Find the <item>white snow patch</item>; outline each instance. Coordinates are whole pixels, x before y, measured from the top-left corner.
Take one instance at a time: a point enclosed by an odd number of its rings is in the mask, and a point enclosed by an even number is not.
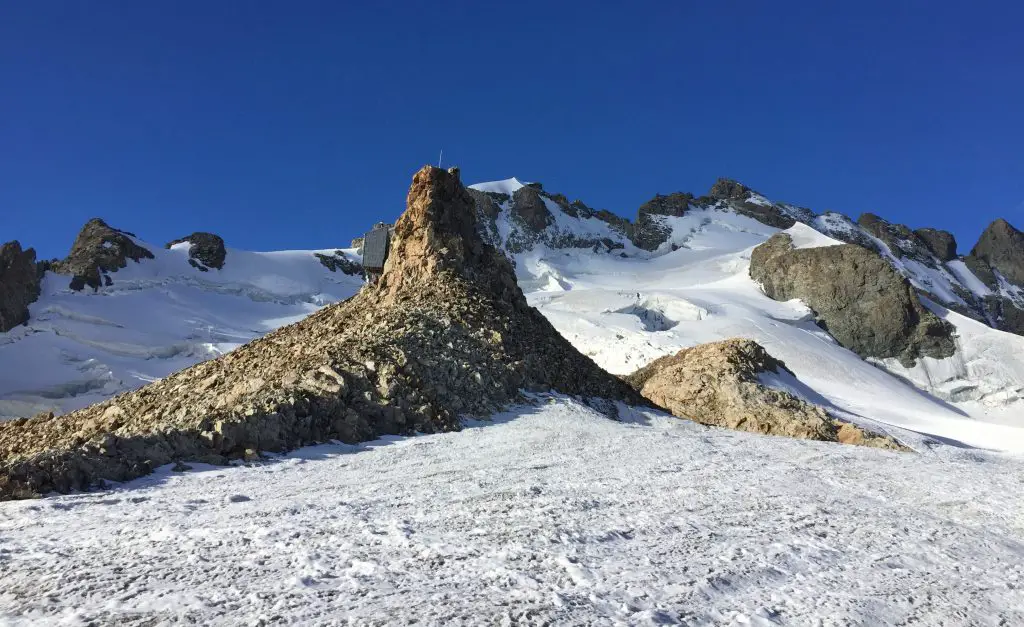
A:
[[[844,242],[834,239],[802,223],[798,222],[784,232],[790,235],[794,248],[800,249],[807,248],[816,248],[834,246],[843,244]]]
[[[947,268],[954,274],[959,282],[977,297],[982,298],[993,293],[966,265],[962,260],[956,259],[946,263]]]
[[[517,190],[525,186],[525,184],[520,182],[517,178],[513,177],[508,179],[497,181],[477,183],[468,186],[469,188],[484,192],[504,194],[512,197]]]

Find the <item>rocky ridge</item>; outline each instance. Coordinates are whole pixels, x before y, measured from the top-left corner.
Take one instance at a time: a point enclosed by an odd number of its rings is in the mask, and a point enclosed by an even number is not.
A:
[[[508,260],[478,235],[474,200],[459,181],[458,172],[426,167],[414,176],[405,212],[396,225],[392,251],[380,280],[348,300],[323,309],[296,324],[280,329],[214,360],[198,364],[145,387],[59,418],[49,414],[0,424],[0,500],[94,487],[105,479],[122,481],[143,475],[159,465],[190,459],[218,463],[331,439],[357,443],[389,433],[406,434],[459,429],[461,415],[484,416],[522,398],[521,390],[551,391],[580,397],[611,413],[616,400],[639,404],[647,402],[625,383],[603,371],[564,340],[541,314],[527,305]]]
[[[763,434],[861,445],[898,450],[908,450],[891,437],[872,433],[850,423],[833,419],[824,409],[782,390],[772,388],[759,381],[760,375],[790,373],[783,362],[773,357],[759,344],[751,340],[734,338],[728,340],[700,345],[660,358],[625,378],[643,396],[654,403],[667,409],[676,416],[709,425]]]
[[[939,359],[952,356],[956,349],[952,327],[923,307],[909,282],[881,257],[865,248],[849,244],[812,248],[795,249],[789,233],[778,233],[756,248],[751,255],[750,276],[759,283],[770,298],[783,301],[799,298],[813,310],[819,325],[825,329],[843,346],[865,358],[898,359],[905,367],[912,367],[921,355]]]
[[[970,255],[958,257],[956,238],[947,231],[928,227],[912,229],[867,212],[855,221],[840,213],[829,211],[819,214],[809,209],[782,202],[774,202],[738,181],[721,177],[704,196],[696,197],[688,193],[658,194],[639,208],[635,222],[603,210],[597,212],[578,200],[570,202],[563,195],[546,192],[541,184],[533,183],[511,194],[469,189],[477,207],[482,237],[512,257],[542,244],[554,249],[585,248],[622,254],[662,254],[676,249],[671,218],[684,216],[695,209],[729,211],[782,230],[800,222],[836,240],[862,247],[884,259],[895,271],[907,279],[919,294],[952,310],[1002,330],[1024,335],[1024,282],[1017,280],[1024,271],[1024,246],[1017,230],[1004,220],[993,222]],[[991,293],[977,293],[954,264],[962,261],[970,272],[987,285]],[[604,236],[597,235],[591,226],[583,223],[592,217],[604,224]],[[505,232],[498,226],[503,214],[509,216]],[[578,222],[576,230],[557,214]]]

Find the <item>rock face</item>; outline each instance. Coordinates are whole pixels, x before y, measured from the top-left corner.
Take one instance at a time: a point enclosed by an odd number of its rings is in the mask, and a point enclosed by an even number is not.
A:
[[[550,194],[544,191],[541,183],[531,183],[519,189],[511,196],[505,193],[466,189],[474,202],[478,219],[477,229],[484,241],[514,254],[529,250],[540,243],[556,249],[571,248],[590,248],[596,251],[609,251],[623,248],[622,239],[628,238],[632,230],[632,224],[626,219],[603,210],[593,210],[578,200],[570,202],[563,194]],[[559,211],[570,217],[585,220],[593,218],[607,223],[613,237],[602,236],[591,232],[581,232],[561,227],[555,217],[553,211]],[[498,226],[498,219],[504,209],[508,211],[510,230],[503,235]],[[549,203],[557,205],[554,209]]]
[[[957,243],[953,234],[947,231],[930,228],[922,228],[914,231],[914,234],[918,236],[927,246],[934,255],[941,261],[946,262],[951,261],[957,258]]]
[[[955,354],[955,344],[952,327],[924,308],[907,280],[896,272],[886,261],[870,250],[851,244],[794,250],[789,234],[778,233],[752,251],[750,276],[760,283],[769,297],[781,301],[800,298],[813,310],[819,323],[843,346],[866,358],[896,358],[908,368],[921,356],[944,358]]]
[[[549,390],[581,397],[608,411],[614,411],[612,400],[646,403],[636,392],[574,349],[539,312],[528,306],[506,258],[478,236],[473,199],[453,173],[426,166],[416,174],[409,192],[407,209],[395,227],[393,246],[380,281],[348,300],[323,309],[297,323],[271,333],[215,360],[204,362],[135,391],[61,417],[45,415],[0,424],[0,500],[93,487],[104,479],[125,480],[145,474],[159,465],[192,458],[214,463],[253,457],[259,451],[282,451],[333,438],[352,443],[385,435],[460,429],[460,415],[484,416],[521,399],[520,390]]]
[[[933,265],[932,255],[933,251],[930,245],[924,239],[904,225],[891,223],[872,213],[865,213],[859,217],[857,223],[866,231],[883,242],[895,257],[907,257],[929,265]],[[954,244],[954,257],[955,255],[955,242]]]
[[[676,354],[660,358],[625,379],[647,399],[667,409],[677,416],[702,423],[736,430],[806,439],[849,443],[896,449],[903,448],[890,437],[873,434],[851,424],[834,420],[821,408],[784,391],[771,388],[759,382],[759,374],[789,372],[784,363],[774,358],[758,343],[745,339],[731,339],[682,350]]]
[[[1002,274],[1007,280],[1019,286],[1024,286],[1024,233],[1016,229],[1004,219],[998,219],[988,226],[971,252],[970,256]]]
[[[539,187],[528,185],[517,190],[513,196],[512,215],[531,231],[537,233],[543,230],[554,222],[554,218],[543,201]]]
[[[23,250],[17,240],[0,245],[0,332],[5,332],[27,321],[29,317],[28,306],[39,297],[41,275],[34,249]]]
[[[662,216],[677,217],[684,216],[694,198],[692,194],[676,192],[666,196],[659,194],[639,208],[636,222],[633,231],[632,241],[639,248],[653,252],[671,236],[671,228],[663,221]]]
[[[82,290],[87,286],[97,289],[103,284],[110,285],[112,280],[107,274],[126,267],[128,260],[137,261],[155,258],[151,252],[133,241],[132,234],[112,228],[101,219],[95,218],[86,223],[78,235],[67,258],[52,264],[51,269],[57,273],[74,275],[69,287],[74,290]]]
[[[211,268],[218,269],[223,268],[227,253],[223,239],[217,235],[205,232],[195,232],[188,236],[168,242],[165,247],[169,249],[173,246],[185,242],[191,243],[189,264],[202,271],[207,271]]]

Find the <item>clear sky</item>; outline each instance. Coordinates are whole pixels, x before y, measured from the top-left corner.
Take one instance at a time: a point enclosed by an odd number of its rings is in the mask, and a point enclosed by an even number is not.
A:
[[[47,257],[64,256],[82,222],[96,215],[157,245],[198,229],[220,233],[230,246],[257,250],[343,246],[377,219],[393,219],[401,212],[411,173],[444,151],[446,164],[459,164],[467,182],[517,177],[630,217],[655,192],[705,192],[719,175],[737,178],[772,198],[854,215],[871,210],[897,222],[953,230],[966,253],[986,223],[1000,215],[1024,228],[1024,10],[1020,3],[863,1],[859,2],[608,2],[363,2],[291,0],[43,0],[0,5],[0,242],[17,238]]]

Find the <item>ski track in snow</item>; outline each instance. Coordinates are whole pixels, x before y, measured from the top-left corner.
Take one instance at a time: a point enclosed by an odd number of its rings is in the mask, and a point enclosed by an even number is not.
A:
[[[242,468],[199,467],[181,474],[166,470],[106,492],[3,504],[0,508],[0,624],[147,625],[187,622],[195,624],[604,624],[847,625],[851,624],[1024,625],[1024,463],[1017,458],[944,447],[937,453],[907,454],[710,429],[662,415],[625,410],[628,421],[614,422],[569,399],[558,398],[504,414],[456,433],[382,440],[360,446],[322,445]]]

